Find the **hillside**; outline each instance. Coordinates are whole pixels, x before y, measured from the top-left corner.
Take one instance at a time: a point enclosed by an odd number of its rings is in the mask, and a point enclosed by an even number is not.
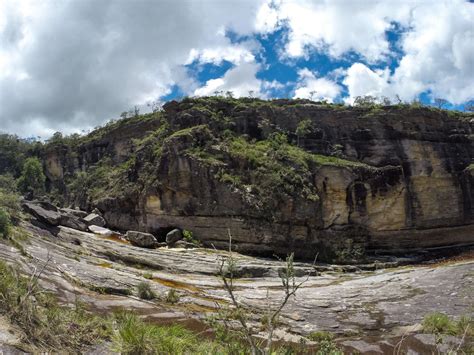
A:
[[[43,158],[49,191],[59,204],[90,210],[97,208],[103,213],[109,227],[120,231],[137,230],[152,232],[160,241],[174,227],[188,230],[207,246],[226,247],[230,230],[234,246],[240,252],[262,255],[285,254],[293,250],[299,258],[312,258],[318,253],[320,260],[359,262],[370,252],[400,253],[421,248],[462,245],[474,243],[474,176],[470,167],[474,153],[472,115],[409,105],[350,107],[300,100],[229,99],[220,97],[209,97],[167,102],[162,111],[123,119],[96,130],[84,137],[56,139],[41,148],[38,154]]]

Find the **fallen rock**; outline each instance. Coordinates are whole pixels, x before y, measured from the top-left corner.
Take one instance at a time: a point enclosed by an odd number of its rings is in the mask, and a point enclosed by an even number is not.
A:
[[[180,229],[173,229],[173,230],[169,232],[166,236],[166,242],[169,247],[173,247],[176,242],[182,239],[183,239],[183,235]]]
[[[105,222],[104,218],[97,214],[93,213],[91,213],[84,218],[85,222],[90,226],[93,225],[101,227],[104,227],[106,224],[106,220]]]
[[[60,211],[61,212],[64,214],[66,214],[74,216],[80,218],[85,218],[88,214],[87,212],[80,210],[68,208],[61,208]]]
[[[88,226],[86,222],[81,218],[68,214],[62,214],[60,220],[59,224],[73,229],[79,230],[84,232],[88,230]]]
[[[103,215],[101,211],[97,208],[94,208],[91,213],[94,214],[96,214],[102,217]]]
[[[112,231],[109,229],[102,227],[100,227],[95,225],[91,225],[88,227],[89,231],[90,231],[96,234],[104,236],[109,236],[116,235],[117,233]]]
[[[32,215],[42,222],[55,226],[59,225],[61,220],[61,214],[56,211],[43,208],[43,207],[32,202],[24,202],[22,205],[23,209],[28,213]]]
[[[130,241],[133,245],[146,248],[150,248],[154,247],[157,241],[155,237],[152,234],[135,231],[128,231],[125,236],[126,239]]]

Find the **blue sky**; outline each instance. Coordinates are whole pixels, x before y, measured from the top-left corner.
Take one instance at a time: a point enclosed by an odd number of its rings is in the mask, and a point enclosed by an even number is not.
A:
[[[395,101],[397,96],[405,101],[420,100],[426,104],[432,104],[435,97],[449,100],[448,108],[461,109],[467,101],[474,99],[474,3],[464,0],[270,0],[178,0],[174,1],[122,0],[98,1],[90,0],[39,1],[31,0],[0,0],[0,116],[1,130],[22,135],[37,135],[46,137],[59,130],[67,133],[80,132],[101,124],[134,106],[146,111],[150,102],[160,102],[185,96],[201,96],[230,91],[236,96],[308,98],[351,104],[357,96],[370,95]]]

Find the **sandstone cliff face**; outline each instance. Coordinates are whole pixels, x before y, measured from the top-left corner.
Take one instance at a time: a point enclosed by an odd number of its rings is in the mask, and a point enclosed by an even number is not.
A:
[[[299,256],[311,258],[319,252],[321,258],[348,261],[359,258],[371,250],[399,252],[408,249],[474,243],[474,177],[470,165],[474,157],[473,125],[467,116],[449,114],[443,111],[402,107],[388,107],[373,109],[330,107],[303,102],[279,100],[270,102],[215,99],[197,99],[167,103],[164,112],[128,126],[124,124],[65,153],[57,148],[45,153],[47,175],[53,184],[59,184],[79,170],[86,171],[105,158],[111,159],[112,167],[131,161],[116,184],[124,184],[119,192],[89,199],[90,207],[96,206],[103,211],[110,227],[121,229],[138,229],[163,236],[174,227],[188,229],[205,244],[226,247],[228,240],[228,230],[232,233],[234,246],[243,252],[270,255],[274,253],[285,254],[294,250]],[[302,121],[309,122],[310,129],[302,133],[297,130]],[[275,133],[283,133],[289,143],[276,140]]]

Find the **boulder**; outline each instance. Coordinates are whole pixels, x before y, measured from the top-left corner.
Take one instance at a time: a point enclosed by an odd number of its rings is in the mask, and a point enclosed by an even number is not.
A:
[[[166,236],[166,242],[169,247],[173,247],[176,242],[182,239],[183,239],[183,235],[180,229],[173,229],[173,230],[169,232]]]
[[[103,227],[106,225],[106,220],[105,222],[104,218],[97,214],[93,213],[92,213],[83,218],[85,219],[84,220],[89,226],[94,225],[96,226]]]
[[[53,226],[59,226],[61,219],[61,214],[56,211],[43,208],[43,207],[32,202],[25,202],[21,205],[25,211],[35,217],[40,221]]]
[[[96,214],[100,216],[103,216],[102,212],[97,208],[94,208],[91,213],[94,214]]]
[[[94,225],[90,225],[88,228],[92,233],[97,234],[103,236],[109,236],[116,235],[117,233],[112,231],[109,229],[101,227]]]
[[[61,213],[70,215],[81,218],[85,218],[88,214],[87,212],[80,210],[68,208],[61,208],[60,211]]]
[[[125,236],[125,238],[131,242],[134,245],[139,247],[150,248],[154,247],[157,241],[155,237],[152,234],[135,231],[128,231]]]
[[[61,214],[60,220],[59,224],[73,229],[79,230],[84,232],[88,230],[88,226],[86,222],[81,218],[68,214]]]

